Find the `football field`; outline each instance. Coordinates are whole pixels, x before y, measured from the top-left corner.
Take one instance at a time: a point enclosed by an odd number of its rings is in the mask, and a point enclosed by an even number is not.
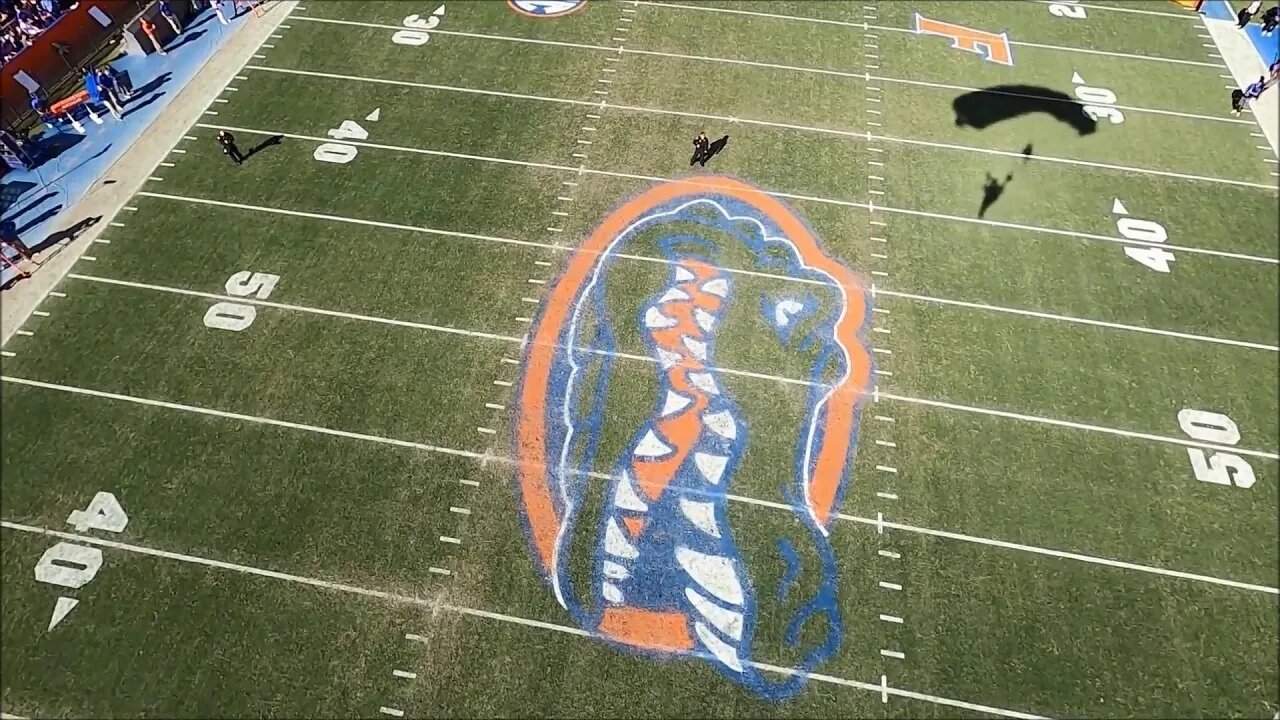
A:
[[[1267,717],[1280,711],[1279,309],[1277,159],[1252,114],[1229,114],[1231,75],[1198,15],[1173,2],[564,2],[304,2],[276,5],[254,23],[284,20],[3,350],[2,711],[22,717]],[[213,139],[228,129],[249,158],[233,167]],[[705,130],[714,153],[693,164],[691,139]]]

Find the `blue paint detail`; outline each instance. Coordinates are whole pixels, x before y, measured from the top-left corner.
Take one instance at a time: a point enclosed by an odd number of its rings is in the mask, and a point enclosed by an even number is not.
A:
[[[575,0],[553,1],[549,2],[537,0],[512,0],[521,12],[541,18],[552,18],[567,15],[577,10],[587,0]]]
[[[556,572],[548,579],[557,587],[571,617],[583,628],[596,628],[606,605],[604,563],[608,560],[624,565],[630,577],[616,582],[627,606],[683,613],[699,649],[692,654],[712,662],[720,673],[767,699],[780,700],[794,695],[805,684],[804,676],[765,676],[752,666],[758,598],[725,518],[726,493],[747,446],[750,430],[714,367],[714,340],[709,340],[706,367],[721,393],[709,396],[705,413],[727,411],[735,418],[737,433],[732,440],[704,431],[662,497],[649,503],[644,532],[635,541],[638,557],[623,560],[604,553],[604,536],[611,518],[624,527],[612,500],[623,472],[630,470],[632,449],[660,414],[670,384],[666,372],[656,369],[659,394],[649,416],[612,466],[605,503],[597,524],[591,588],[574,589],[567,562],[569,541],[557,547]],[[833,279],[806,266],[770,219],[743,201],[711,192],[672,199],[639,219],[606,251],[573,303],[573,316],[561,330],[548,382],[548,418],[545,441],[555,504],[566,524],[562,536],[572,539],[585,495],[588,469],[595,467],[616,340],[605,292],[617,256],[635,230],[672,222],[730,236],[753,254],[757,264],[840,291]],[[821,618],[821,640],[792,666],[803,674],[829,659],[840,646],[844,631],[836,598],[837,563],[829,539],[808,510],[803,479],[808,476],[804,450],[820,447],[826,410],[815,409],[811,427],[800,428],[794,475],[781,494],[810,535],[822,571],[821,585],[790,619],[784,639],[797,646],[806,627]],[[841,308],[822,308],[818,298],[810,294],[793,297],[803,305],[791,326],[803,319],[813,329],[802,341],[807,344],[821,343],[810,377],[817,382],[834,379],[847,371],[833,332]],[[733,560],[743,599],[741,607],[728,607],[689,576],[675,559],[677,547]],[[657,247],[668,261],[699,260],[716,266],[716,246],[701,235],[684,232],[663,237]],[[741,638],[735,641],[702,617],[685,592],[695,591],[722,610],[742,613]],[[698,641],[692,626],[699,621],[722,642],[735,649],[743,669],[734,669]],[[718,538],[699,529],[681,511],[680,499],[711,503]],[[727,458],[720,485],[710,485],[697,469],[691,453],[706,452]],[[789,565],[776,596],[785,599],[802,568],[791,541],[779,539],[779,553]],[[652,358],[658,349],[643,324],[644,312],[677,282],[674,264],[666,282],[630,320],[638,327]],[[859,337],[862,343],[871,317],[869,296],[845,299],[868,309]],[[856,444],[851,445],[835,508],[843,496]],[[721,301],[720,320],[735,301],[734,283],[731,276],[728,296]],[[617,648],[653,658],[667,656],[611,641]],[[808,392],[812,408],[825,399],[827,388],[815,387]],[[778,298],[761,306],[771,323]],[[739,219],[729,220],[724,214],[755,219],[760,226]],[[596,378],[593,388],[582,385],[589,374]],[[791,335],[779,328],[784,343]]]
[[[786,538],[778,538],[778,553],[785,565],[784,575],[779,582],[775,595],[775,599],[780,602],[784,602],[791,587],[795,582],[800,572],[800,561],[790,540]]]
[[[251,13],[244,13],[225,27],[218,22],[211,9],[205,9],[169,47],[165,56],[127,56],[113,63],[112,68],[129,74],[134,90],[133,99],[125,104],[122,121],[114,119],[103,106],[94,110],[104,122],[100,125],[92,122],[83,108],[75,112],[87,132],[82,136],[63,123],[57,132],[47,129],[37,138],[37,143],[45,146],[70,145],[69,149],[31,170],[10,171],[4,174],[4,188],[23,188],[9,208],[3,211],[3,220],[13,220],[20,238],[28,245],[39,249],[55,231],[85,219],[68,216],[68,212],[133,144],[222,45],[253,17]],[[0,271],[0,285],[16,279],[17,272],[4,266]]]

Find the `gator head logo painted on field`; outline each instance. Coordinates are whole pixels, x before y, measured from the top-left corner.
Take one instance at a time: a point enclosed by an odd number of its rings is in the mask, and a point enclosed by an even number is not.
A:
[[[765,698],[782,699],[800,690],[807,672],[836,652],[843,634],[835,596],[836,564],[827,535],[855,458],[858,413],[870,382],[872,363],[862,335],[870,300],[851,271],[826,254],[806,225],[777,199],[739,181],[717,176],[699,176],[654,187],[614,210],[571,258],[545,300],[526,344],[516,429],[518,490],[533,556],[559,602],[582,628],[622,647],[659,657],[698,656]],[[763,368],[794,381],[756,375]],[[729,501],[731,495],[768,504]]]
[[[550,18],[561,17],[573,13],[586,5],[587,0],[507,0],[508,7],[522,15],[538,18]]]

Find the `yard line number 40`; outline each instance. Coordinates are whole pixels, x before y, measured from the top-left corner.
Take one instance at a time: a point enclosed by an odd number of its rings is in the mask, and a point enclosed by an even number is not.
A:
[[[74,590],[82,587],[94,579],[103,564],[103,555],[100,548],[66,542],[59,542],[44,552],[34,568],[35,579],[39,582]],[[98,492],[84,510],[74,510],[66,520],[78,532],[98,530],[114,533],[122,532],[128,524],[128,517],[115,496],[109,492]],[[47,630],[52,631],[78,603],[77,599],[64,595],[57,599]]]
[[[1158,246],[1168,240],[1167,230],[1159,223],[1152,220],[1130,217],[1127,208],[1119,198],[1114,198],[1112,209],[1113,215],[1119,216],[1116,222],[1117,231],[1127,240],[1143,244],[1124,247],[1125,255],[1152,270],[1162,273],[1170,273],[1170,263],[1176,259],[1174,254]]]

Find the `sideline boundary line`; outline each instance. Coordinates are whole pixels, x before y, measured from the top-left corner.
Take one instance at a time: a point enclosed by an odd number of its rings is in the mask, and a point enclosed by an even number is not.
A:
[[[0,526],[6,529],[79,542],[122,551],[320,588],[430,608],[434,611],[442,610],[454,613],[595,639],[594,634],[578,628],[472,608],[388,591],[378,590],[205,558],[138,545],[1,520]],[[884,693],[937,704],[1023,720],[1046,720],[1041,716],[894,688],[880,683],[867,683],[816,673],[808,673],[763,663],[751,663],[760,669],[876,693]]]

